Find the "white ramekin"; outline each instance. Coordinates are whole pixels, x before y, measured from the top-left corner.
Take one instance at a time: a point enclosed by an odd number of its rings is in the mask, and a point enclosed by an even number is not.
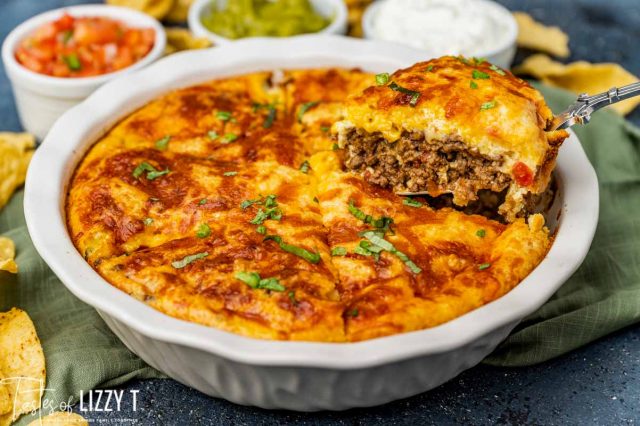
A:
[[[587,253],[597,225],[599,200],[597,177],[574,133],[564,142],[559,154],[555,174],[559,184],[558,196],[548,216],[557,233],[548,255],[517,287],[499,299],[437,327],[353,343],[325,343],[263,340],[246,337],[167,316],[111,285],[93,270],[74,246],[67,229],[64,208],[68,185],[75,168],[90,147],[116,123],[141,106],[170,91],[215,79],[265,70],[338,67],[359,68],[372,73],[391,72],[427,58],[423,52],[395,44],[342,37],[309,35],[289,38],[242,40],[215,48],[184,52],[161,60],[149,67],[105,85],[58,120],[32,160],[26,180],[24,210],[29,233],[36,249],[52,270],[75,296],[94,307],[124,344],[148,363],[173,378],[212,396],[221,397],[240,404],[301,411],[334,410],[377,405],[423,392],[439,385],[479,362],[494,349],[522,319],[536,310],[556,292],[578,267]]]
[[[491,0],[473,0],[479,3],[484,7],[493,11],[495,15],[500,17],[501,21],[505,26],[507,30],[504,36],[498,44],[489,50],[477,53],[473,56],[485,58],[490,62],[502,68],[509,69],[516,53],[516,41],[518,33],[518,28],[517,23],[510,11],[501,5]],[[379,0],[372,3],[366,10],[362,18],[362,25],[364,38],[377,40],[381,40],[375,33],[373,29],[373,22],[379,12],[382,5],[387,1],[393,0]],[[424,29],[428,32],[428,27]]]
[[[322,15],[332,20],[329,25],[315,34],[336,35],[342,35],[346,33],[348,22],[348,11],[346,6],[344,0],[311,0],[310,2],[316,11]],[[205,37],[215,44],[222,44],[235,41],[234,40],[221,36],[211,31],[204,26],[201,19],[204,14],[209,13],[215,1],[226,5],[226,0],[196,0],[189,9],[188,20],[189,29],[198,37]]]
[[[127,8],[104,5],[81,5],[48,11],[27,20],[15,28],[6,38],[2,46],[2,60],[12,87],[21,123],[25,130],[35,135],[39,140],[43,140],[54,122],[67,110],[81,102],[102,85],[118,77],[144,67],[155,61],[163,54],[166,44],[166,37],[162,26],[157,20],[143,13]],[[57,19],[65,12],[73,16],[100,16],[118,20],[132,27],[140,27],[153,28],[155,32],[155,44],[151,51],[138,62],[120,71],[94,77],[72,78],[61,78],[36,73],[21,65],[15,58],[15,51],[19,43],[40,26]]]

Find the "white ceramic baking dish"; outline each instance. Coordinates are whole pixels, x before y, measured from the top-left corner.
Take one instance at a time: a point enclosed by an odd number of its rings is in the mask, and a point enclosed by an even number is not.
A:
[[[561,211],[556,239],[547,257],[522,283],[504,297],[454,320],[434,328],[355,343],[337,344],[258,340],[175,319],[156,311],[112,286],[98,275],[75,249],[67,232],[63,206],[69,180],[76,165],[90,146],[121,118],[167,91],[216,78],[269,69],[327,67],[359,67],[372,72],[392,71],[426,58],[424,53],[392,44],[326,36],[303,36],[281,40],[251,39],[207,50],[181,53],[162,60],[147,68],[107,84],[58,120],[33,158],[28,172],[24,205],[27,224],[34,244],[40,254],[71,292],[97,310],[117,336],[134,352],[151,365],[179,381],[210,395],[249,405],[307,411],[372,406],[423,392],[439,385],[479,362],[501,342],[519,321],[542,305],[579,266],[588,250],[596,227],[598,214],[598,188],[595,174],[574,133],[561,148],[556,171],[560,192],[556,205]]]

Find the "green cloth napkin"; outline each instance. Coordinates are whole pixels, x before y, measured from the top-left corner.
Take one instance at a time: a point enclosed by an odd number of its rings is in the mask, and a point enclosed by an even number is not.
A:
[[[584,264],[549,302],[521,323],[512,334],[485,362],[496,365],[519,366],[538,363],[562,354],[640,320],[640,192],[640,131],[612,112],[603,111],[596,114],[588,127],[575,129],[600,179],[601,203],[600,222],[592,248]],[[80,391],[100,387],[116,386],[132,378],[161,377],[158,373],[126,349],[111,332],[95,311],[70,294],[37,254],[27,233],[22,208],[23,192],[18,192],[0,213],[0,233],[13,239],[17,246],[17,261],[21,272],[16,276],[0,272],[0,311],[16,306],[26,310],[34,321],[45,352],[48,374],[46,398],[57,404],[72,397],[76,402]],[[541,87],[548,101],[555,111],[563,110],[576,97],[556,89]]]
[[[590,125],[573,127],[598,176],[600,192],[600,211],[598,227],[590,250],[583,264],[552,298],[536,312],[523,320],[512,333],[484,362],[502,366],[519,366],[535,364],[552,358],[572,350],[640,320],[640,130],[613,112],[603,110],[594,114]],[[575,96],[559,90],[537,85],[552,108],[556,112],[564,109],[575,100]]]

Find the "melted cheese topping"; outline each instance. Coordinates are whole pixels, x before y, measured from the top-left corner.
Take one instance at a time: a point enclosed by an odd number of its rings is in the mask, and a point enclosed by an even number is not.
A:
[[[388,81],[420,94],[414,106],[410,105],[411,95],[392,90],[388,85],[372,86],[351,97],[345,108],[345,120],[336,124],[334,129],[339,135],[341,146],[345,144],[345,137],[348,130],[355,127],[370,133],[380,132],[388,142],[397,141],[403,132],[423,131],[427,139],[454,140],[463,142],[481,154],[493,158],[504,158],[503,172],[511,176],[516,163],[524,163],[533,173],[535,177],[528,189],[538,194],[547,187],[559,146],[568,135],[565,131],[547,132],[546,129],[553,117],[541,94],[526,82],[486,62],[449,56],[417,64],[393,73]]]
[[[342,171],[339,151],[334,151],[326,128],[341,118],[342,102],[350,92],[364,89],[374,77],[357,71],[331,69],[254,74],[212,82],[169,93],[125,118],[92,147],[75,171],[66,204],[69,231],[78,250],[109,283],[168,315],[252,337],[270,339],[338,342],[355,341],[434,326],[496,299],[514,287],[542,260],[551,243],[541,217],[505,225],[477,216],[468,216],[450,209],[436,210],[406,206],[391,192],[368,185],[362,178]],[[382,251],[378,260],[352,252],[362,239],[358,232],[371,228],[347,210],[351,199],[368,215],[393,217],[395,224],[385,238],[423,270],[416,275],[396,255]],[[241,203],[274,194],[282,218],[264,220],[264,235],[251,222],[265,206],[256,204],[243,208]],[[284,292],[253,288],[235,277],[238,272],[256,272],[263,278],[277,278]],[[281,248],[275,240],[264,240],[265,235],[278,235],[284,242],[320,256],[315,264]],[[135,177],[133,173],[143,161],[164,174],[149,180],[148,170]],[[265,127],[270,111],[264,104],[276,105],[277,115],[271,126]],[[331,256],[337,246],[347,250],[345,256]],[[224,136],[233,133],[238,139],[225,144]],[[304,160],[311,166],[307,174],[299,168]],[[177,262],[199,254],[183,267]],[[167,144],[155,144],[170,135]],[[199,233],[205,223],[210,232]]]

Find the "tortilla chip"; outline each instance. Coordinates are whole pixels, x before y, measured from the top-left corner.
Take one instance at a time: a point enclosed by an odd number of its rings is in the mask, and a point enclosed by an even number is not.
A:
[[[567,65],[554,61],[544,54],[537,54],[528,58],[519,66],[513,69],[515,73],[530,75],[547,84],[569,90],[577,94],[586,93],[592,95],[605,92],[611,88],[627,85],[639,81],[636,77],[617,64],[611,63],[605,63],[593,64],[583,61],[574,62]],[[640,102],[640,98],[632,98],[608,107],[622,114],[626,114],[632,111]]]
[[[60,412],[56,412],[48,415],[40,419],[35,420],[31,422],[28,426],[88,426],[89,424],[87,420],[78,414],[65,411]]]
[[[194,0],[174,0],[173,6],[170,10],[165,18],[166,21],[174,23],[182,23],[187,21],[188,11],[190,7]]]
[[[6,389],[5,394],[9,395],[11,407],[10,412],[0,417],[0,425],[12,423],[21,415],[39,409],[41,405],[41,398],[46,382],[46,374],[45,361],[42,347],[36,333],[35,327],[26,312],[19,309],[14,308],[8,312],[0,313],[0,386]]]
[[[15,262],[15,245],[13,241],[9,238],[0,236],[0,271],[6,271],[14,274],[18,272],[18,268]],[[1,408],[0,410],[0,414],[2,414]]]
[[[346,0],[346,4],[348,8],[348,35],[354,37],[363,37],[362,22],[362,17],[366,9],[372,2],[372,0]]]
[[[568,46],[569,36],[558,27],[548,27],[536,21],[529,15],[523,12],[514,12],[513,15],[517,22],[519,29],[517,41],[517,46],[539,51],[545,52],[557,57],[566,58],[571,54]]]
[[[0,416],[5,415],[11,413],[13,407],[11,399],[9,392],[8,387],[0,385]],[[1,425],[1,420],[0,423]]]
[[[28,166],[35,146],[35,140],[34,136],[27,133],[18,133],[0,132],[0,209],[6,204],[15,190],[24,183]]]
[[[188,30],[181,28],[165,28],[167,39],[167,46],[165,50],[165,55],[185,50],[200,49],[209,47],[213,44],[207,38],[197,38]]]
[[[143,12],[159,20],[163,19],[169,12],[172,8],[175,0],[106,0],[107,3],[111,5],[127,7]]]

